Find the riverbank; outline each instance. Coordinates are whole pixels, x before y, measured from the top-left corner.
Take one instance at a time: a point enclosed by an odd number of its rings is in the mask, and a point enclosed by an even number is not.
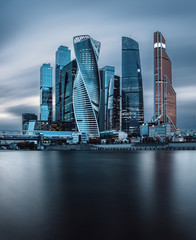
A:
[[[43,150],[51,150],[68,151],[72,150],[81,151],[134,151],[143,150],[141,151],[148,150],[196,150],[196,144],[195,142],[193,143],[177,143],[157,144],[100,144],[92,145],[94,144],[76,145],[64,145],[58,146],[60,145],[54,146],[48,146]]]
[[[43,149],[0,149],[0,151],[12,150],[13,152],[14,150],[21,151],[27,151],[31,150],[32,151],[38,151],[36,150],[43,151],[146,151],[155,150],[155,151],[186,150],[196,150],[196,142],[191,142],[193,143],[157,143],[149,144],[151,143],[145,144],[140,143],[136,144],[83,144],[63,145],[47,146],[43,146]]]

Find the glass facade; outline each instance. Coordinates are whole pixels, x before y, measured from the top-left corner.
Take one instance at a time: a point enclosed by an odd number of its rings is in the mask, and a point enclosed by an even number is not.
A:
[[[82,36],[77,36],[73,38],[75,54],[78,68],[74,82],[73,99],[75,117],[77,125],[79,132],[88,134],[91,136],[95,137],[99,136],[98,117],[99,110],[100,104],[100,81],[98,67],[98,60],[100,49],[100,42],[93,39],[87,35],[80,35]]]
[[[64,67],[63,68],[61,71],[61,106],[62,112],[61,110],[62,117],[61,115],[62,122],[66,123],[65,124],[65,127],[67,131],[74,131],[76,127],[75,119],[74,115],[73,102],[73,86],[76,73],[77,69],[77,65],[76,60],[73,60]]]
[[[105,66],[104,68],[100,69],[101,90],[101,99],[100,103],[99,120],[99,127],[100,131],[106,131],[107,129],[107,114],[108,102],[109,86],[110,82],[114,82],[114,76],[115,68],[112,66]]]
[[[27,130],[28,128],[29,123],[32,119],[33,120],[37,121],[37,115],[30,113],[23,113],[22,116],[22,130]]]
[[[60,121],[62,120],[61,117],[62,115],[61,110],[62,112],[61,105],[61,84],[60,79],[61,71],[65,65],[67,65],[71,60],[71,50],[67,49],[69,48],[65,46],[60,46],[56,52],[56,61],[55,78],[56,96],[56,121]]]
[[[110,81],[109,88],[108,100],[107,113],[107,130],[120,130],[121,126],[120,128],[121,120],[120,122],[121,110],[121,103],[120,84],[120,77],[115,75],[113,79]]]
[[[52,66],[51,68],[50,64],[44,64],[41,66],[40,73],[40,109],[41,111],[40,116],[40,120],[43,121],[52,122]]]
[[[172,65],[166,51],[166,42],[163,36],[160,32],[155,32],[154,35],[154,104],[155,120],[157,120],[161,123],[171,123],[172,129],[173,130],[177,129],[176,128],[176,94],[174,88],[173,90],[172,81]]]
[[[143,96],[142,76],[141,71],[140,56],[139,51],[139,47],[138,43],[134,40],[128,37],[122,37],[122,130],[130,134],[139,135],[139,129],[140,125],[144,122]]]

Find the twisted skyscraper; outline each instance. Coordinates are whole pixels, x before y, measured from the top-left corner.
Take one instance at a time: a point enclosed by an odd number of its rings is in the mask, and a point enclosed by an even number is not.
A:
[[[74,83],[73,92],[73,103],[76,123],[78,128],[79,132],[83,133],[83,132],[87,133],[91,136],[99,136],[98,115],[99,111],[100,99],[100,81],[97,61],[99,56],[100,48],[101,43],[93,39],[87,35],[80,35],[82,36],[77,36],[73,38],[74,47],[77,64],[78,67]]]

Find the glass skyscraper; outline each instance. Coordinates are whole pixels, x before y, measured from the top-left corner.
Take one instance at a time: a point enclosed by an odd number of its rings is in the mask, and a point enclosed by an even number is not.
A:
[[[121,114],[121,100],[120,81],[120,77],[115,75],[114,76],[113,80],[112,78],[109,85],[108,101],[107,112],[107,130],[121,130],[121,118],[120,120]]]
[[[40,73],[40,107],[41,111],[40,116],[40,120],[43,121],[52,122],[52,68],[50,64],[44,64],[41,66]]]
[[[65,65],[67,65],[71,60],[71,50],[67,49],[69,48],[65,46],[60,46],[56,52],[56,61],[55,78],[56,96],[56,108],[55,106],[56,110],[56,121],[60,121],[61,119],[62,114],[61,111],[62,111],[61,106],[61,83],[60,81],[61,71]]]
[[[143,91],[142,80],[141,67],[140,60],[139,47],[138,43],[134,40],[128,37],[122,37],[122,130],[130,134],[135,134],[135,135],[139,134],[139,126],[143,123],[144,119],[143,98]]]
[[[76,73],[77,69],[77,65],[76,60],[73,60],[65,66],[63,68],[61,71],[61,107],[62,111],[61,112],[62,116],[61,117],[63,123],[65,123],[64,125],[66,130],[69,131],[74,131],[76,128],[76,124],[74,115],[73,102],[73,86]]]
[[[74,83],[73,96],[73,101],[75,117],[78,129],[78,131],[82,133],[86,133],[90,136],[96,137],[99,136],[98,116],[100,104],[100,82],[98,66],[98,60],[100,49],[101,43],[93,39],[87,35],[81,35],[73,38],[74,47],[77,64],[78,68],[75,79]]]
[[[115,68],[112,66],[105,66],[104,68],[100,69],[101,88],[101,99],[100,103],[99,120],[99,127],[100,131],[106,131],[107,129],[107,114],[108,102],[109,86],[110,82],[113,82],[114,80],[114,76]]]
[[[176,128],[176,94],[174,89],[172,85],[172,64],[168,55],[166,51],[166,42],[163,36],[160,32],[155,32],[154,35],[154,99],[154,103],[155,121],[159,121],[161,123],[167,123],[167,122],[171,123],[173,132]]]
[[[23,113],[22,116],[22,130],[27,130],[28,129],[28,125],[31,120],[33,120],[37,121],[37,115],[36,115],[32,113]]]

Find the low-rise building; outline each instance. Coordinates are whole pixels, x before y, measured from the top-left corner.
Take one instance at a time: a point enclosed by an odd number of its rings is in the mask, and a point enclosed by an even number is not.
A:
[[[147,137],[149,134],[149,124],[147,123],[145,123],[141,125],[140,128],[140,136],[143,137]]]
[[[128,135],[126,132],[122,131],[112,130],[111,131],[107,130],[109,131],[104,131],[100,133],[100,137],[103,139],[117,139],[121,141],[124,141],[122,140],[127,139]]]
[[[149,126],[149,136],[150,138],[154,138],[158,137],[163,138],[170,137],[171,135],[171,124],[169,123],[165,123],[161,124]]]

